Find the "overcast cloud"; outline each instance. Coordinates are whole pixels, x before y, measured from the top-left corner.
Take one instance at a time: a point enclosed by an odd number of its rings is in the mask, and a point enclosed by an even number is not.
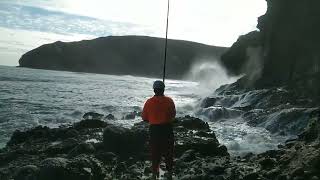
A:
[[[151,36],[164,37],[166,18],[166,10],[167,2],[164,0],[0,0],[0,27],[16,30],[23,30],[73,36],[80,35],[77,37],[95,37],[113,35],[147,35]],[[223,46],[231,46],[234,41],[241,35],[256,29],[257,17],[265,13],[266,7],[266,2],[262,0],[171,0],[170,22],[169,29],[169,38],[189,40],[212,45]],[[0,41],[2,41],[1,37],[5,37],[7,31],[0,31]],[[1,48],[0,57],[0,64],[5,64],[1,62],[1,54],[5,53]],[[75,37],[70,39],[80,40]],[[33,48],[37,45],[35,45],[28,48]]]

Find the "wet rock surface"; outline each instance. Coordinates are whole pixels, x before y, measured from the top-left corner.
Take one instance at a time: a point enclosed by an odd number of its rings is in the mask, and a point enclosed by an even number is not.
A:
[[[310,119],[310,115],[318,111],[320,104],[316,99],[301,95],[301,93],[287,86],[276,87],[265,89],[253,89],[244,87],[241,79],[232,84],[222,86],[218,89],[209,97],[203,99],[199,105],[199,109],[196,111],[196,115],[211,122],[222,121],[228,119],[241,118],[249,125],[255,127],[262,127],[269,131],[272,134],[287,136],[296,136],[302,132],[307,126]]]
[[[45,127],[39,127],[23,132],[17,131],[0,154],[0,180],[6,180],[12,179],[19,180],[49,180],[53,179],[70,180],[76,179],[91,180],[120,179],[149,179],[151,175],[148,145],[148,124],[141,122],[129,129],[101,122],[105,127],[92,128],[89,123],[87,127],[83,126],[79,129],[75,126],[52,129]],[[271,150],[261,154],[248,154],[242,157],[230,157],[225,146],[220,144],[206,122],[189,116],[177,118],[174,124],[175,140],[175,158],[174,179],[233,179],[237,180],[266,179],[319,179],[320,175],[319,167],[320,163],[320,125],[319,113],[313,113],[310,117],[310,122],[304,132],[300,134],[298,138],[280,146],[278,150]],[[86,141],[93,138],[97,139],[97,143],[90,143]],[[75,138],[66,134],[72,134]],[[163,163],[161,167],[165,170]]]
[[[148,135],[148,124],[144,122],[137,123],[130,129],[118,126],[104,121],[91,118],[85,118],[85,119],[72,125],[53,129],[46,127],[39,126],[24,132],[20,131],[16,131],[12,136],[6,147],[1,150],[0,157],[0,179],[23,179],[27,178],[32,180],[71,179],[97,180],[104,179],[147,179],[151,176],[149,156]],[[214,133],[210,129],[208,124],[199,119],[188,116],[177,118],[174,124],[174,128],[176,144],[176,161],[182,164],[195,162],[201,157],[219,157],[230,158],[225,146],[220,145]],[[93,139],[97,141],[88,141]]]

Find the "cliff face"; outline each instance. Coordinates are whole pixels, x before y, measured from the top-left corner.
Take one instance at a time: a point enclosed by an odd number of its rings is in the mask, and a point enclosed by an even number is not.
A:
[[[255,58],[255,61],[261,61],[260,66],[261,72],[254,78],[255,82],[250,83],[256,87],[265,87],[283,85],[300,85],[312,88],[314,92],[319,94],[320,74],[319,76],[320,64],[320,10],[320,1],[314,0],[303,1],[297,0],[268,0],[268,8],[266,14],[259,18],[257,27],[261,31],[246,35],[238,40],[228,52],[222,56],[223,64],[229,69],[231,74],[239,74],[244,73],[250,76],[251,72],[244,68],[250,60],[251,56],[247,51],[248,48],[253,46],[262,48],[259,58]]]
[[[301,1],[297,0],[273,0],[268,2],[268,10],[264,16],[260,17],[258,27],[261,31],[262,37],[262,42],[264,47],[266,58],[265,56],[264,68],[262,76],[266,81],[267,84],[272,84],[271,80],[276,79],[276,83],[291,82],[303,79],[309,79],[316,75],[319,76],[320,60],[320,20],[319,22],[320,16],[320,2],[316,0]]]
[[[61,42],[57,42],[45,45],[30,51],[23,55],[19,61],[20,66],[25,67],[45,69],[75,71],[112,74],[135,75],[157,77],[161,77],[163,64],[164,50],[164,39],[141,36],[110,36],[84,41],[67,43]],[[212,60],[219,58],[222,53],[225,52],[226,48],[210,46],[202,44],[184,41],[172,40],[168,40],[167,78],[171,78],[180,79],[191,68],[192,64],[199,60],[204,58]]]

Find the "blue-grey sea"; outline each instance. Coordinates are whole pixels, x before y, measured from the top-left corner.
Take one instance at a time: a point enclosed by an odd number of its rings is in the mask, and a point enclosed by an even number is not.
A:
[[[140,112],[147,98],[153,96],[152,84],[155,79],[151,78],[128,76],[120,76],[97,74],[45,70],[0,66],[0,148],[5,146],[11,135],[16,130],[25,130],[39,125],[43,125],[51,127],[57,127],[61,125],[70,124],[81,120],[84,113],[92,111],[106,115],[111,114],[115,116],[113,123],[117,123],[123,126],[131,126],[135,123],[141,121],[141,117],[137,116],[133,119],[127,119],[123,117],[135,111]],[[279,137],[272,135],[263,127],[251,127],[246,124],[240,116],[220,121],[213,122],[206,118],[207,113],[201,114],[199,110],[201,99],[207,95],[203,92],[214,92],[214,88],[204,91],[204,87],[201,83],[190,81],[166,80],[166,95],[172,97],[176,104],[178,116],[190,115],[200,117],[208,122],[211,127],[215,132],[220,142],[228,147],[231,153],[240,154],[251,152],[259,153],[271,149],[275,149],[279,143],[284,141],[283,137]]]
[[[23,130],[39,125],[45,125],[51,127],[56,127],[62,124],[71,123],[81,120],[84,113],[94,111],[103,114],[113,114],[119,122],[125,125],[130,125],[140,120],[140,116],[133,120],[123,120],[123,116],[134,111],[140,111],[146,99],[153,95],[152,84],[155,79],[129,76],[119,76],[96,74],[56,71],[0,66],[0,147],[3,147],[14,130],[18,129]],[[188,114],[188,109],[191,110],[193,105],[200,97],[195,93],[197,88],[197,83],[183,81],[167,80],[166,94],[174,99],[178,110],[178,115]]]

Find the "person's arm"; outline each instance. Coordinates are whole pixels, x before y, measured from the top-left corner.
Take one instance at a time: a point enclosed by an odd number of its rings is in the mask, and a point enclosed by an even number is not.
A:
[[[173,100],[171,98],[171,121],[173,122],[176,116],[176,110],[175,105]]]
[[[148,117],[148,100],[147,100],[144,105],[142,113],[141,117],[142,115],[142,120],[146,122],[149,122]]]

